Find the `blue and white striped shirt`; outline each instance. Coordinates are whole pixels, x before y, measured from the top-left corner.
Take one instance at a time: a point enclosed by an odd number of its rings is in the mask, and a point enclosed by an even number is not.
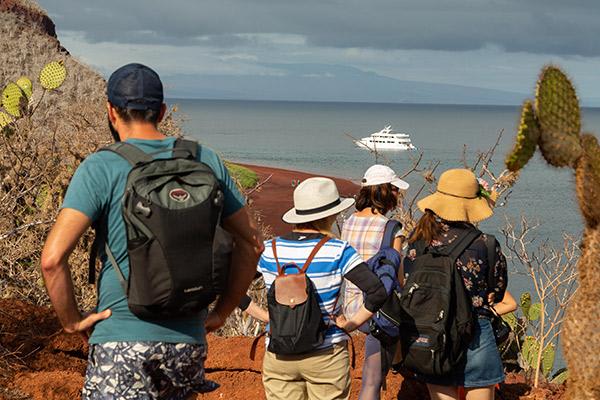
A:
[[[344,275],[363,262],[355,249],[350,246],[348,242],[332,238],[319,250],[306,272],[315,286],[324,321],[329,327],[326,332],[324,343],[320,348],[326,348],[334,344],[346,340],[345,333],[334,325],[329,316],[339,314],[341,307],[341,300],[338,300]],[[295,232],[282,237],[278,237],[276,241],[278,258],[280,265],[295,263],[301,268],[318,242],[324,236],[320,234]],[[263,275],[267,292],[278,275],[277,267],[272,248],[271,239],[265,242],[265,250],[259,260],[258,269]],[[294,268],[287,268],[286,275],[299,272]]]

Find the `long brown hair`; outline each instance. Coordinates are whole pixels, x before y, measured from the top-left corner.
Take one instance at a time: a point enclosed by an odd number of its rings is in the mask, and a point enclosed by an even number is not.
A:
[[[397,207],[398,202],[398,198],[394,195],[392,186],[389,182],[384,184],[373,185],[362,187],[357,197],[355,207],[359,212],[368,207],[370,207],[373,213],[377,212],[383,215]]]
[[[408,240],[409,243],[413,243],[419,240],[423,240],[427,244],[440,237],[442,233],[442,226],[437,216],[432,210],[426,209],[424,214],[417,223],[413,233]]]

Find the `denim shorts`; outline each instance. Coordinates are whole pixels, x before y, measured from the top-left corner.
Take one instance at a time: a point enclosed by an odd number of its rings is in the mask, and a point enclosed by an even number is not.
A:
[[[427,383],[448,386],[463,386],[467,388],[474,388],[490,386],[504,381],[504,374],[503,367],[489,318],[479,317],[475,326],[474,336],[467,350],[466,361],[464,368],[456,375],[448,378],[426,377],[419,377]]]

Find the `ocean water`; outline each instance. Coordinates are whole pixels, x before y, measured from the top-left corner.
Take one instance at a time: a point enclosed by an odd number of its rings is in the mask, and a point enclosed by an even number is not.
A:
[[[376,161],[370,152],[355,146],[348,135],[360,138],[391,124],[395,130],[409,133],[413,143],[423,154],[422,166],[426,168],[429,164],[439,161],[438,173],[448,168],[462,167],[463,147],[467,145],[467,159],[474,160],[478,151],[485,151],[496,142],[499,132],[504,131],[491,170],[497,173],[503,169],[504,156],[512,145],[519,118],[520,107],[501,106],[424,105],[302,102],[175,100],[169,104],[178,104],[180,113],[185,117],[184,127],[187,134],[196,138],[220,152],[224,158],[235,161],[287,168],[360,180],[363,172]],[[516,223],[523,214],[530,222],[540,224],[529,237],[536,243],[547,241],[559,247],[563,242],[563,233],[579,237],[582,230],[582,221],[578,211],[574,190],[574,179],[570,170],[548,167],[538,153],[523,171],[505,206],[497,208],[494,216],[481,225],[482,229],[501,237],[501,230],[509,219]],[[399,174],[410,168],[418,152],[385,152],[386,159]],[[600,109],[583,109],[584,130],[600,133]],[[532,288],[526,276],[511,275],[510,289],[516,294]],[[407,197],[411,199],[423,179],[416,173],[406,180],[412,185]]]

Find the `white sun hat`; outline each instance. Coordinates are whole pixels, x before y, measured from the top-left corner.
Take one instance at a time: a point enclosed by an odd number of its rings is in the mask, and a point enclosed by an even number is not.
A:
[[[296,224],[314,221],[336,214],[352,206],[356,201],[352,198],[340,198],[339,193],[334,181],[332,179],[321,177],[313,177],[305,180],[298,185],[294,191],[293,195],[294,207],[285,213],[282,218],[284,222],[291,224]]]
[[[371,186],[389,183],[401,190],[405,190],[409,188],[409,184],[403,180],[398,177],[394,171],[389,166],[378,164],[376,164],[367,169],[361,182],[361,187]]]

